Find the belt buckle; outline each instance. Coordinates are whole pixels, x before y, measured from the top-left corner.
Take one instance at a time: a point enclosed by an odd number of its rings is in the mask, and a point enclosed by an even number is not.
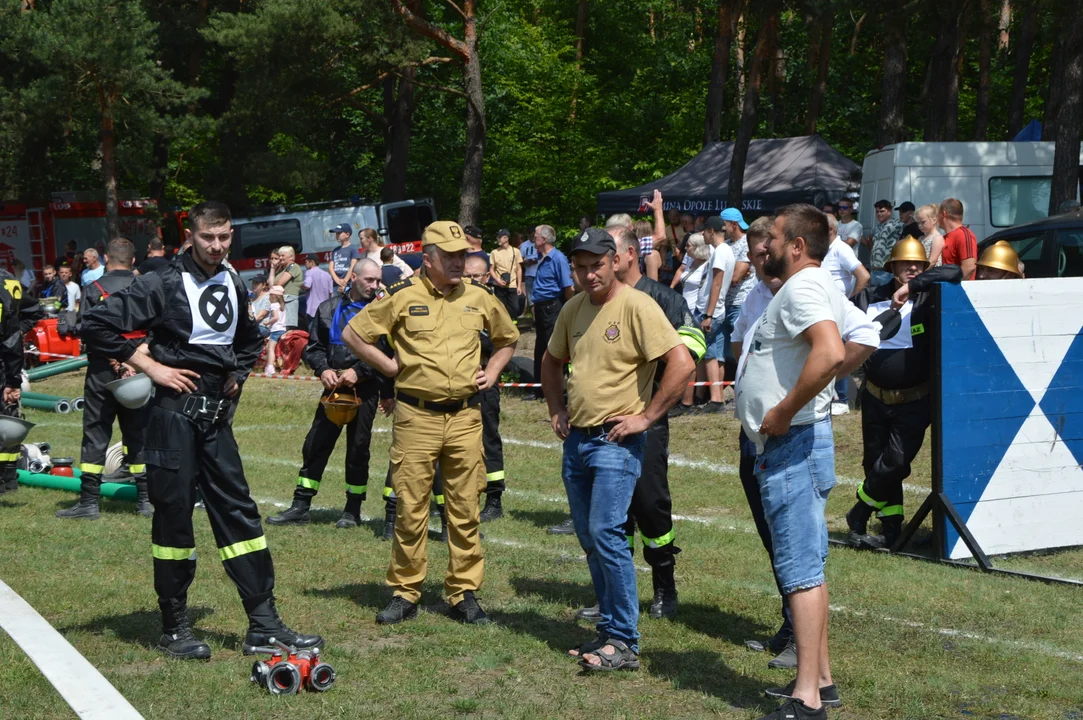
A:
[[[207,397],[202,395],[189,395],[185,401],[183,413],[186,415],[193,418],[206,414],[207,410]]]
[[[220,399],[215,402],[215,407],[210,422],[215,423],[219,422],[227,417],[230,404],[228,399]]]
[[[886,391],[887,399],[886,397],[887,404],[900,404],[901,400],[901,391],[897,390],[890,390]]]

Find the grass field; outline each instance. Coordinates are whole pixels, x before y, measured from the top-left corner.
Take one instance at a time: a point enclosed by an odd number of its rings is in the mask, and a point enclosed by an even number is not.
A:
[[[563,652],[590,637],[590,627],[575,623],[574,608],[592,601],[586,565],[574,538],[546,536],[544,529],[567,513],[559,473],[560,452],[540,404],[505,395],[503,425],[509,488],[505,519],[484,526],[488,576],[480,598],[497,625],[478,629],[455,624],[438,613],[447,549],[430,542],[430,575],[423,601],[432,611],[401,627],[377,627],[373,616],[390,598],[383,581],[390,547],[375,536],[383,516],[378,495],[386,468],[389,422],[380,418],[374,438],[367,526],[349,532],[334,529],[343,498],[341,449],[333,456],[310,527],[265,528],[277,567],[279,607],[289,625],[327,637],[326,659],[338,668],[338,680],[331,692],[276,699],[246,682],[252,662],[239,652],[246,621],[239,600],[219,564],[205,514],[196,512],[197,552],[202,561],[189,598],[196,627],[215,652],[210,663],[171,662],[152,649],[161,630],[151,578],[150,521],[136,516],[128,503],[105,501],[100,522],[63,522],[52,515],[76,496],[32,487],[0,498],[0,577],[36,608],[148,718],[755,718],[774,707],[761,690],[790,681],[790,672],[768,670],[766,656],[746,651],[742,641],[775,632],[779,600],[736,475],[736,423],[731,417],[690,417],[673,420],[671,482],[678,521],[680,613],[675,621],[641,619],[643,670],[614,676],[583,676]],[[840,718],[1083,718],[1083,591],[834,547],[828,565],[833,666],[845,707],[829,714]],[[266,515],[288,505],[318,389],[316,383],[251,380],[234,423],[253,495]],[[73,714],[13,641],[0,632],[0,718],[67,718]],[[828,507],[830,528],[840,535],[860,470],[860,418],[852,413],[836,422],[839,484]],[[78,455],[81,416],[28,411],[38,425],[29,440],[52,442],[55,456]],[[1005,567],[1083,578],[1083,551],[996,560]],[[69,375],[35,384],[35,391],[79,395],[82,378]],[[909,483],[927,487],[929,460],[925,448]],[[916,486],[906,496],[908,513],[923,499]],[[650,597],[649,573],[641,572],[640,598]]]

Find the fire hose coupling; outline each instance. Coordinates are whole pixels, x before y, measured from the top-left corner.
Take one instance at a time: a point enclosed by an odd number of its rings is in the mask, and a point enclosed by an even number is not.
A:
[[[320,652],[318,648],[310,650],[298,650],[272,638],[270,642],[274,647],[257,647],[254,652],[270,654],[270,659],[266,661],[257,661],[253,664],[250,681],[266,688],[272,695],[294,695],[303,687],[313,692],[325,692],[332,686],[336,678],[336,672],[332,666],[320,660]]]

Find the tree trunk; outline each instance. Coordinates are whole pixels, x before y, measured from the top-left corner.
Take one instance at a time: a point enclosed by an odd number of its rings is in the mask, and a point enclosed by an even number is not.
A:
[[[810,96],[805,125],[805,134],[810,135],[816,132],[818,116],[822,108],[829,78],[829,68],[834,16],[833,9],[829,5],[824,7],[818,23],[820,42],[816,66],[816,78]]]
[[[743,178],[749,145],[756,128],[759,98],[765,66],[776,43],[778,24],[778,0],[774,0],[762,3],[763,15],[754,52],[749,66],[748,79],[738,132],[734,144],[729,175],[727,207],[740,207],[743,197]]]
[[[1057,32],[1050,58],[1050,81],[1044,108],[1042,135],[1042,141],[1055,141],[1057,136],[1056,128],[1058,120],[1060,100],[1065,90],[1062,85],[1064,76],[1063,69],[1066,53],[1066,35],[1062,32]]]
[[[1001,6],[998,25],[998,51],[1005,52],[1008,50],[1010,41],[1010,31],[1012,15],[1012,5],[1011,0],[1001,0]]]
[[[719,0],[717,16],[717,33],[715,39],[706,103],[706,119],[703,145],[719,140],[721,136],[722,113],[724,108],[725,88],[728,73],[729,59],[734,31],[734,21],[731,0]]]
[[[1083,124],[1083,4],[1077,0],[1071,4],[1075,11],[1065,15],[1062,22],[1058,24],[1064,44],[1060,65],[1060,78],[1058,84],[1061,91],[1057,107],[1054,167],[1050,198],[1049,215],[1056,214],[1064,201],[1077,199],[1080,181],[1080,129]]]
[[[739,115],[743,112],[743,107],[745,92],[746,69],[745,54],[746,32],[746,19],[743,14],[738,16],[736,26],[737,39],[736,54],[737,105],[737,111]]]
[[[768,120],[767,135],[772,136],[776,135],[783,122],[783,105],[782,96],[785,80],[786,67],[784,50],[776,42],[768,54],[771,63],[769,76],[769,88],[771,104],[771,110]]]
[[[571,94],[569,122],[574,123],[576,118],[579,79],[582,69],[582,62],[585,52],[585,35],[588,18],[588,0],[579,0],[578,3],[575,30],[576,36],[576,54],[575,59],[576,75]]]
[[[857,50],[857,46],[860,32],[868,16],[868,13],[863,13],[859,19],[855,23],[851,36],[848,53],[850,57],[855,57]]]
[[[1019,35],[1017,40],[1013,78],[1008,117],[1008,140],[1013,138],[1023,129],[1027,86],[1029,75],[1030,62],[1036,30],[1036,11],[1033,2],[1026,2],[1023,8],[1023,15]]]
[[[992,28],[989,0],[981,0],[980,6],[982,15],[979,25],[981,34],[979,40],[979,75],[976,100],[974,141],[983,141],[987,139],[991,85]]]
[[[480,219],[481,186],[486,134],[481,72],[478,51],[478,31],[474,0],[464,0],[462,6],[464,13],[464,41],[467,48],[468,58],[464,67],[465,90],[467,97],[466,150],[460,192],[459,222],[463,225],[477,225]]]
[[[902,0],[894,0],[884,18],[885,35],[884,40],[884,57],[882,73],[881,108],[877,143],[879,147],[903,141],[903,132],[905,97],[905,85],[907,72],[905,15]]]
[[[107,241],[120,237],[119,224],[119,208],[115,156],[115,146],[114,121],[110,99],[103,90],[99,89],[99,101],[101,112],[101,137],[102,169],[105,193]]]
[[[382,202],[396,202],[406,199],[406,175],[409,157],[409,147],[412,124],[415,88],[413,80],[416,75],[416,68],[408,67],[402,69],[400,78],[389,77],[385,79],[383,89],[384,115],[387,120],[385,128],[385,155],[383,184],[381,194]]]
[[[926,116],[924,141],[953,141],[957,122],[960,44],[963,33],[961,20],[965,10],[966,0],[943,1],[939,22],[939,31],[931,53],[928,67],[929,91],[925,100]]]

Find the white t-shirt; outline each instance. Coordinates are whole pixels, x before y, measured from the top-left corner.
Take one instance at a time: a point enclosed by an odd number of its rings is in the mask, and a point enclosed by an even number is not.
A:
[[[67,296],[67,304],[65,310],[70,311],[76,311],[76,303],[81,299],[81,293],[80,286],[74,282],[66,282]]]
[[[703,279],[697,304],[697,310],[705,315],[709,315],[713,318],[724,317],[726,304],[726,297],[732,281],[735,263],[733,250],[723,241],[713,248],[710,260],[705,264],[710,266],[712,272],[707,272]],[[713,312],[708,313],[707,306],[716,268],[723,273],[722,285]]]
[[[754,270],[750,265],[745,275],[741,281],[735,284],[731,284],[726,299],[726,303],[731,306],[741,306],[746,300],[748,294],[758,281]],[[742,263],[750,263],[748,240],[747,235],[743,235],[730,245],[735,258],[735,262]]]
[[[855,282],[853,273],[861,264],[853,250],[845,241],[837,238],[831,244],[821,266],[825,270],[831,275],[840,291],[847,297],[851,295]]]
[[[742,354],[738,361],[736,376],[740,378],[742,370],[747,359],[751,338],[751,332],[773,298],[768,285],[760,280],[749,294],[738,318],[734,324],[734,336],[742,338]],[[848,299],[845,307],[846,313],[841,333],[843,343],[852,342],[874,348],[880,348],[879,327],[870,320],[876,315],[870,312],[868,317]]]
[[[840,330],[844,327],[846,299],[837,291],[829,274],[817,266],[800,270],[784,284],[754,327],[746,343],[748,355],[745,365],[738,377],[736,392],[738,417],[747,436],[755,442],[758,452],[762,452],[767,438],[758,432],[764,416],[782,401],[795,385],[809,356],[810,346],[802,336],[803,332],[816,323],[831,320]],[[791,426],[810,424],[828,417],[833,393],[833,383],[827,383],[810,402],[798,411],[791,421]]]
[[[856,220],[847,223],[839,222],[837,230],[838,234],[838,238],[845,242],[849,239],[859,242],[862,235],[862,224]]]
[[[698,309],[697,307],[700,289],[709,266],[709,262],[704,262],[695,269],[685,271],[681,277],[682,287],[682,294],[690,313],[695,313]]]

